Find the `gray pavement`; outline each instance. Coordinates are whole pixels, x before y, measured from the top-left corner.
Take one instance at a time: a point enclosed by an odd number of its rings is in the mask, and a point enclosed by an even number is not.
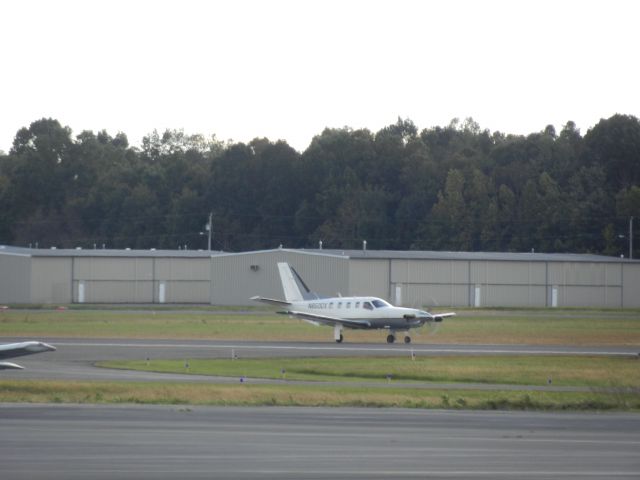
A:
[[[180,478],[269,479],[508,478],[639,478],[640,468],[640,414],[582,414],[436,411],[336,408],[233,408],[168,406],[32,405],[0,404],[0,479],[166,479]],[[155,358],[230,358],[232,353],[240,357],[297,356],[410,355],[413,349],[414,355],[545,355],[550,354],[637,355],[633,348],[595,348],[470,345],[401,345],[147,340],[43,339],[57,346],[58,351],[19,359],[28,370],[2,372],[2,378],[38,379],[232,382],[236,379],[121,371],[95,368],[96,360]],[[442,386],[426,384],[425,389]]]
[[[238,479],[300,479],[481,478],[491,479],[638,478],[640,470],[640,416],[631,414],[553,414],[518,412],[463,412],[340,408],[232,408],[164,406],[30,405],[5,404],[0,406],[0,472],[3,480],[26,479],[188,479],[211,478]]]

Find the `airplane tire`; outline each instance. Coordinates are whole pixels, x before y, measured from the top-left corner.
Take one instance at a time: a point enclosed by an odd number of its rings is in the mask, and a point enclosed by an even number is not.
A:
[[[340,336],[337,340],[336,338],[336,343],[342,343],[342,342],[344,338],[342,334],[340,334]]]
[[[391,344],[394,343],[395,339],[395,336],[393,335],[388,335],[387,338],[387,343]]]
[[[411,338],[409,336],[405,336],[404,339],[404,343],[407,344],[411,343]]]

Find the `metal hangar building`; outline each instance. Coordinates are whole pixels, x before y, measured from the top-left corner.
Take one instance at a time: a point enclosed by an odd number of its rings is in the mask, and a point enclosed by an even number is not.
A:
[[[640,262],[621,258],[579,254],[506,253],[463,252],[281,249],[237,253],[184,250],[112,250],[40,249],[0,246],[0,304],[55,304],[88,303],[174,304],[253,305],[250,296],[283,297],[276,263],[286,261],[296,268],[311,289],[323,296],[346,295],[374,295],[399,305],[411,306],[496,307],[585,307],[640,308]]]

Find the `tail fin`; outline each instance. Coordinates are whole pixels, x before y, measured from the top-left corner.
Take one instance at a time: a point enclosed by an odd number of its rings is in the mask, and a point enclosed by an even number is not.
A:
[[[295,275],[297,275],[291,267],[286,262],[277,263],[285,297],[288,302],[304,301],[304,297],[297,284]]]

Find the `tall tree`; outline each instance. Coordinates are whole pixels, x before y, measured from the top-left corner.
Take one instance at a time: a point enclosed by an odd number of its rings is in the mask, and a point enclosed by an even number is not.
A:
[[[522,137],[484,130],[472,119],[452,120],[447,126],[418,130],[411,120],[401,118],[376,132],[363,129],[324,129],[301,155],[282,141],[257,138],[247,144],[216,141],[215,136],[187,135],[181,130],[154,131],[144,138],[141,150],[130,146],[126,134],[84,131],[73,138],[69,128],[52,119],[41,119],[18,131],[11,152],[0,156],[0,243],[76,246],[203,248],[207,243],[201,234],[209,212],[213,211],[214,247],[229,250],[269,248],[281,244],[294,247],[315,246],[322,239],[326,247],[359,247],[365,238],[372,248],[411,248],[481,250],[616,252],[631,216],[639,216],[637,194],[640,183],[640,127],[637,117],[619,114],[602,121],[583,137],[571,120],[557,133],[553,126]]]
[[[616,191],[622,188],[627,188],[633,185],[640,185],[640,121],[634,116],[616,114],[610,118],[601,120],[596,126],[587,133],[584,139],[586,147],[585,156],[587,163],[601,166],[605,172],[609,183]]]

